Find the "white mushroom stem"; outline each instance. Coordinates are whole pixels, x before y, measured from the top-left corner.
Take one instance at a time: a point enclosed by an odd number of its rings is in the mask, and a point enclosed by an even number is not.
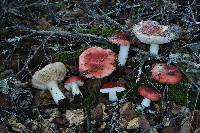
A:
[[[147,98],[144,98],[141,104],[143,108],[144,107],[145,109],[145,107],[149,107],[151,102],[151,100]]]
[[[151,44],[150,47],[150,54],[154,55],[158,55],[159,48],[159,44]]]
[[[117,96],[116,91],[110,91],[109,94],[109,101],[113,102],[118,100]]]
[[[131,45],[125,45],[127,46],[123,45],[120,45],[120,50],[118,56],[119,64],[120,66],[124,66],[128,57],[128,53],[130,46]]]
[[[56,81],[51,81],[46,84],[48,85],[46,85],[52,96],[56,104],[58,104],[59,100],[65,99],[66,97],[64,95],[58,87],[58,85]]]
[[[79,87],[76,82],[72,82],[74,83],[71,83],[70,87],[71,85],[71,89],[73,96],[76,95],[77,95],[81,94],[82,96],[82,94],[79,88]]]

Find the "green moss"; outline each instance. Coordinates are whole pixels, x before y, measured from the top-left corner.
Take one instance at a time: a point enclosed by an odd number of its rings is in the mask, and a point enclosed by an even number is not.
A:
[[[94,91],[90,92],[90,94],[86,97],[85,97],[83,102],[84,106],[84,108],[85,106],[88,111],[95,103],[96,103],[98,94],[96,91]]]
[[[128,80],[127,89],[130,90],[131,90],[131,92],[130,96],[137,97],[138,96],[137,89],[137,83],[134,81],[136,81],[136,77],[134,76],[130,76],[129,78],[128,76]]]
[[[74,58],[78,58],[81,53],[86,49],[84,48],[79,48],[81,49],[77,49],[74,54],[70,54],[73,52],[69,51],[66,51],[68,50],[58,53],[54,56],[57,61],[63,62],[70,58],[72,58],[73,55]]]
[[[182,68],[187,68],[188,66],[188,64],[183,63],[179,62],[175,64],[177,65],[175,66],[178,66]]]
[[[107,37],[107,36],[111,36],[116,32],[116,28],[111,27],[107,26],[100,25],[98,26],[94,26],[87,28],[80,28],[79,30],[80,32],[88,34],[88,33],[91,34],[95,35],[99,35]]]
[[[77,50],[76,49],[75,56],[77,58],[78,58],[82,52],[86,49],[87,49],[86,46],[85,48],[81,48]]]
[[[92,28],[87,31],[91,34],[95,34],[96,35],[100,34],[99,27],[95,26],[92,26],[94,27],[90,27]]]
[[[156,0],[155,2],[159,5],[164,4],[164,1],[162,0]]]
[[[111,27],[103,26],[101,29],[100,35],[101,34],[103,36],[110,36],[116,31]]]
[[[177,85],[171,85],[167,86],[169,87],[169,93],[168,97],[169,95],[169,100],[173,101],[178,104],[181,105],[186,105],[187,101],[187,89],[189,86],[184,84],[181,84]]]
[[[68,58],[69,54],[69,52],[68,51],[65,51],[61,52],[55,55],[55,59],[58,61],[63,62]]]
[[[197,95],[197,92],[194,90],[192,90],[191,85],[186,83],[181,83],[183,84],[173,85],[168,85],[169,90],[168,94],[169,98],[170,101],[174,102],[178,105],[186,106],[192,110],[194,107]],[[196,108],[196,109],[200,109],[200,102],[198,102]],[[167,85],[162,84],[160,88],[163,88]]]

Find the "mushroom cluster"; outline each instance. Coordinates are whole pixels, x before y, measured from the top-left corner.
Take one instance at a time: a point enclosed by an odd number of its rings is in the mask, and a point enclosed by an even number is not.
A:
[[[100,79],[110,75],[114,71],[116,70],[116,54],[112,50],[99,47],[91,47],[82,52],[79,58],[79,73],[87,78],[91,78]],[[175,26],[167,26],[161,25],[157,22],[148,20],[149,21],[143,21],[137,24],[133,27],[133,31],[136,37],[142,42],[150,45],[150,54],[154,55],[158,55],[159,44],[163,44],[168,43],[173,40],[177,39],[180,33],[180,29]],[[66,98],[58,87],[58,82],[61,82],[64,78],[66,74],[66,68],[64,64],[60,62],[56,62],[47,65],[43,68],[35,73],[32,77],[32,83],[33,87],[43,90],[49,90],[56,104],[59,104],[59,101]],[[180,71],[174,66],[167,65],[166,63],[157,63],[152,66],[151,74],[151,78],[164,84],[176,84],[182,82],[182,75]],[[120,32],[108,39],[111,42],[120,46],[120,50],[118,56],[119,66],[125,66],[128,57],[128,53],[130,46],[133,42],[133,40],[130,35],[126,32]],[[157,101],[161,99],[161,94],[154,89],[148,86],[144,85],[139,85],[138,90],[139,94],[144,97],[143,101],[141,103],[138,107],[142,110],[150,106],[151,101]],[[118,101],[117,92],[121,92],[126,90],[125,84],[110,81],[110,82],[103,84],[100,90],[101,93],[108,93],[110,102],[114,102]],[[79,76],[71,75],[64,83],[64,87],[69,91],[71,91],[73,96],[82,94],[79,88],[84,85],[84,80]]]

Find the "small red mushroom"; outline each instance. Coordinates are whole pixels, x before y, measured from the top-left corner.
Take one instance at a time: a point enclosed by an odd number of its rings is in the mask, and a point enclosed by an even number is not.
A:
[[[64,86],[68,91],[72,91],[72,94],[75,95],[80,95],[78,94],[82,95],[81,90],[80,92],[79,86],[83,86],[84,84],[84,83],[81,77],[77,76],[71,76],[69,79],[65,80],[65,85]]]
[[[118,56],[119,65],[122,66],[124,66],[128,57],[128,53],[130,46],[131,43],[132,45],[132,39],[128,33],[126,32],[120,32],[118,33],[112,37],[108,39],[113,43],[119,45],[120,45],[120,50]]]
[[[79,69],[80,73],[81,73],[88,78],[101,78],[105,77],[109,75],[116,69],[115,64],[116,59],[116,55],[113,51],[109,49],[105,49],[98,47],[91,47],[84,51],[79,57]]]
[[[144,97],[144,98],[141,104],[143,109],[150,106],[150,102],[152,101],[156,101],[160,100],[161,96],[160,95],[156,90],[146,86],[142,85],[138,87],[138,91],[140,95]]]
[[[103,93],[109,93],[109,101],[113,102],[118,100],[116,93],[119,92],[121,92],[125,90],[125,85],[121,83],[115,82],[109,82],[104,84],[103,85],[101,90],[100,88],[100,92]]]
[[[151,71],[151,78],[160,82],[160,83],[167,84],[177,84],[181,82],[182,80],[182,74],[178,69],[178,68],[174,66],[170,66],[165,63],[158,63],[153,65],[153,69]]]

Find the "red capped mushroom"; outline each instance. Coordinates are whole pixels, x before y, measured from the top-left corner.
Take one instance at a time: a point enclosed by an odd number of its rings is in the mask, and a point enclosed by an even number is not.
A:
[[[169,84],[177,84],[181,82],[182,80],[182,74],[178,69],[178,68],[174,66],[170,66],[165,63],[158,63],[153,65],[153,69],[151,71],[151,78],[160,82],[160,83]]]
[[[152,101],[156,101],[160,100],[161,97],[159,93],[155,90],[149,87],[142,85],[140,87],[139,85],[138,91],[140,95],[144,97],[143,101],[142,101],[141,105],[143,109],[150,106],[150,102]]]
[[[81,90],[80,92],[79,86],[83,86],[84,84],[84,83],[81,77],[77,76],[71,76],[69,79],[65,80],[65,85],[64,86],[68,91],[72,91],[72,94],[75,95],[80,95],[78,94],[82,95]]]
[[[120,32],[118,33],[112,37],[108,39],[113,43],[119,45],[120,45],[120,50],[118,56],[119,65],[122,66],[124,66],[128,57],[128,53],[130,46],[131,42],[132,44],[132,39],[128,33],[126,32]]]
[[[91,47],[93,48],[89,48],[82,53],[79,57],[79,69],[80,73],[81,73],[88,78],[101,78],[105,77],[109,75],[116,69],[115,65],[116,57],[115,53],[112,50],[108,49],[104,49],[100,47]]]
[[[125,90],[125,85],[117,82],[111,82],[103,84],[102,89],[100,89],[100,92],[103,93],[109,93],[109,101],[114,102],[112,101],[117,101],[118,99],[116,94],[117,92],[121,92]]]

